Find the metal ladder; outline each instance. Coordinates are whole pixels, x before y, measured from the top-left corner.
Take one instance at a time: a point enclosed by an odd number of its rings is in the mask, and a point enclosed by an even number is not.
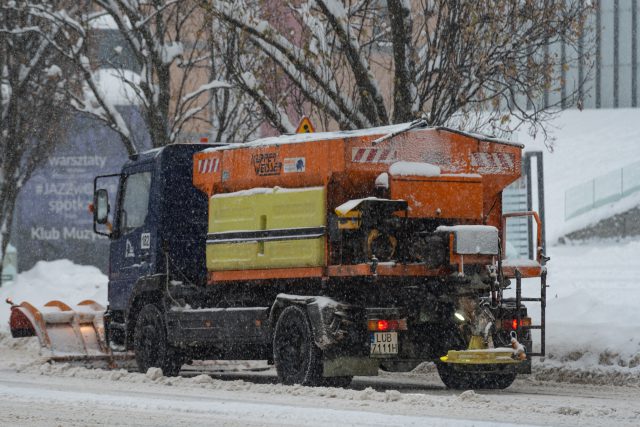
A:
[[[547,274],[546,269],[543,264],[543,269],[540,277],[541,281],[540,292],[540,298],[523,298],[521,294],[522,290],[521,284],[522,276],[518,269],[515,270],[516,286],[516,309],[517,327],[516,332],[518,337],[520,337],[523,330],[541,330],[540,352],[536,353],[528,353],[528,356],[545,356],[545,343],[546,325],[545,321],[546,303],[546,276]],[[521,319],[520,310],[522,306],[522,302],[536,302],[540,303],[541,315],[541,321],[539,325],[521,326]]]

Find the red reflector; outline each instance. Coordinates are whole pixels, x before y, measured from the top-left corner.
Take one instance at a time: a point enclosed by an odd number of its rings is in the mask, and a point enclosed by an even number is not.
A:
[[[373,332],[374,331],[402,331],[407,330],[407,323],[406,319],[381,320],[377,319],[368,319],[368,330]]]
[[[506,330],[517,330],[518,326],[518,322],[517,319],[506,319],[502,320],[502,328]],[[531,318],[527,317],[525,317],[520,319],[520,327],[526,327],[531,326]]]

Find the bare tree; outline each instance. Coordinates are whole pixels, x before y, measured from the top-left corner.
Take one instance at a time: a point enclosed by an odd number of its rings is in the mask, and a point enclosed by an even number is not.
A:
[[[90,39],[92,20],[105,19],[123,36],[126,51],[132,55],[140,70],[139,75],[122,69],[114,69],[113,73],[128,90],[132,103],[139,106],[150,135],[153,146],[160,147],[177,141],[185,131],[209,131],[211,114],[207,114],[214,103],[213,94],[218,90],[228,91],[231,87],[227,82],[218,80],[217,69],[212,66],[218,52],[212,51],[212,44],[206,42],[211,35],[211,22],[203,17],[199,5],[195,1],[160,0],[152,2],[141,2],[133,0],[95,0],[88,3],[88,9],[71,17],[67,14],[48,13],[49,18],[64,28],[65,40],[57,45],[61,52],[80,70],[82,77],[74,89],[69,91],[73,107],[79,111],[94,116],[118,132],[129,153],[139,150],[133,134],[117,108],[106,95],[97,78],[96,68],[105,65],[92,60]],[[228,97],[227,103],[239,102],[242,96]]]
[[[58,52],[50,42],[58,37],[60,29],[49,21],[30,13],[31,1],[17,1],[0,4],[0,245],[0,260],[5,251],[11,235],[11,226],[16,200],[23,186],[36,167],[40,165],[60,139],[62,129],[58,124],[64,119],[62,93],[66,83]],[[3,268],[0,262],[0,275]]]
[[[250,94],[247,88],[241,89],[244,81],[236,77],[240,68],[254,68],[259,66],[258,59],[245,45],[240,33],[216,20],[209,20],[209,32],[206,40],[209,48],[210,62],[206,67],[209,73],[209,79],[223,81],[233,84],[233,89],[213,91],[211,95],[210,121],[214,131],[213,136],[213,141],[222,141],[245,142],[254,137],[258,132],[260,127],[264,122],[263,110]]]
[[[203,0],[203,6],[218,19],[243,33],[257,50],[276,65],[315,111],[325,115],[344,129],[367,127],[409,121],[425,114],[434,125],[456,124],[461,127],[509,133],[522,124],[530,124],[533,132],[544,128],[543,124],[561,105],[571,104],[584,80],[555,105],[546,105],[541,101],[546,90],[553,90],[560,82],[560,69],[572,64],[560,64],[561,58],[547,54],[549,45],[562,42],[569,49],[576,49],[593,5],[580,0],[414,0],[314,0],[277,3],[289,13],[289,20],[271,20],[273,3],[261,0]],[[266,116],[277,129],[286,128],[287,117],[266,112]],[[571,61],[586,61],[591,51],[587,44],[582,57],[574,57]],[[256,86],[265,86],[266,81],[256,74]],[[297,31],[291,31],[291,22],[297,23]]]

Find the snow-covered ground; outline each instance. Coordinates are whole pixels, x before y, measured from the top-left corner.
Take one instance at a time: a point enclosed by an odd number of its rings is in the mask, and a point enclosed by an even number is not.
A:
[[[106,307],[107,299],[107,278],[97,267],[77,265],[68,260],[57,260],[52,262],[42,261],[38,262],[31,270],[20,273],[14,282],[4,283],[0,288],[0,299],[3,303],[7,297],[11,297],[15,303],[19,304],[23,301],[27,301],[36,306],[41,306],[47,302],[55,299],[60,300],[68,304],[76,304],[85,299],[92,299]],[[0,332],[8,332],[8,323],[10,312],[7,305],[0,309]]]
[[[640,240],[618,242],[614,241],[583,245],[551,246],[548,251],[551,259],[548,265],[547,314],[547,357],[544,361],[544,366],[599,371],[621,371],[640,376],[640,317],[637,312],[640,301]],[[539,281],[530,280],[526,284],[528,294],[533,295],[538,291]],[[536,322],[539,317],[539,306],[529,302],[529,310]]]
[[[568,426],[637,425],[640,421],[638,386],[622,386],[560,383],[553,381],[539,381],[536,376],[519,378],[507,391],[453,391],[445,389],[430,365],[406,374],[384,374],[379,377],[356,377],[350,389],[316,388],[276,384],[273,373],[244,375],[233,373],[193,374],[175,378],[163,377],[157,369],[141,374],[120,369],[112,370],[92,369],[66,364],[43,364],[32,358],[34,342],[22,339],[9,341],[0,350],[0,419],[11,425],[141,425],[145,426],[168,425],[176,426],[201,425],[374,426],[427,425],[432,426],[557,425]]]

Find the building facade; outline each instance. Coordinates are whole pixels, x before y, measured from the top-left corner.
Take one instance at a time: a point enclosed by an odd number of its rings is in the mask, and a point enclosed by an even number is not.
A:
[[[549,106],[557,103],[563,96],[576,90],[579,81],[585,80],[586,84],[578,94],[576,103],[562,107],[569,108],[578,106],[582,108],[636,108],[640,103],[640,94],[638,90],[638,81],[640,77],[638,19],[638,0],[599,0],[594,5],[594,13],[586,20],[587,29],[581,39],[577,49],[571,49],[561,43],[549,46],[549,54],[558,55],[567,66],[558,70],[563,82],[559,91],[549,90],[545,95],[545,101]],[[573,59],[583,55],[580,50],[592,49],[593,54],[587,61],[576,63]]]

